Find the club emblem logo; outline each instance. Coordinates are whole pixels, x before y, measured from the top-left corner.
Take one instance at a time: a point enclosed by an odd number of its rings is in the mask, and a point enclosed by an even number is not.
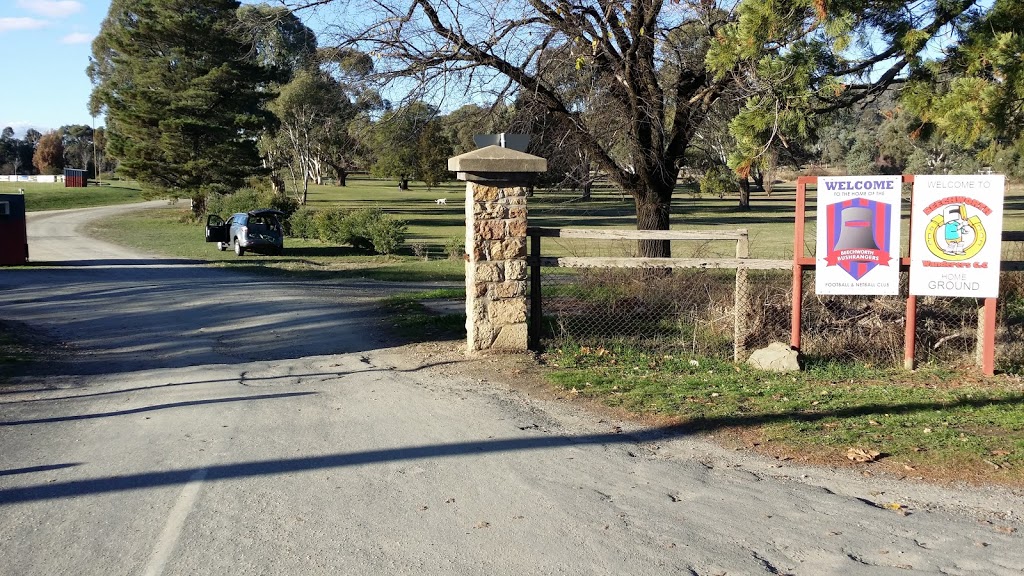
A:
[[[892,206],[886,203],[860,198],[857,198],[826,206],[827,226],[827,244],[826,265],[840,267],[856,280],[859,280],[878,265],[889,266],[891,261],[890,251],[891,247],[890,226],[892,215]]]
[[[971,198],[971,202],[957,203],[937,203],[929,206],[928,215],[935,214],[928,222],[925,234],[925,243],[930,253],[944,261],[962,261],[972,258],[980,252],[986,243],[987,235],[979,214],[990,214],[990,209],[978,201]]]

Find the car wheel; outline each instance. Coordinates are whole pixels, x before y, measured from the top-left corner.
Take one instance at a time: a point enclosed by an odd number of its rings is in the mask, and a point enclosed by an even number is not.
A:
[[[226,251],[228,247],[228,244],[223,242],[217,242],[217,248],[221,251]]]
[[[241,256],[244,254],[245,250],[239,242],[237,238],[235,238],[234,241],[234,251],[237,256]]]

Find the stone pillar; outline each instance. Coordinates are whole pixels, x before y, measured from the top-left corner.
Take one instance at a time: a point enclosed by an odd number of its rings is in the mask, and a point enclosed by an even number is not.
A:
[[[521,152],[496,146],[489,146],[449,159],[449,170],[456,171],[459,178],[467,181],[466,198],[466,288],[467,346],[470,353],[490,351],[518,352],[527,350],[528,342],[527,317],[527,215],[526,196],[529,182],[535,173],[546,171],[546,160]]]

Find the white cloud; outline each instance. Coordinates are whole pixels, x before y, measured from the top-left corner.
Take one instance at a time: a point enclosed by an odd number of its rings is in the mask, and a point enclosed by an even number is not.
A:
[[[11,127],[14,131],[14,137],[19,139],[24,137],[28,129],[35,129],[41,133],[45,133],[50,130],[35,123],[24,121],[0,121],[0,129],[7,127]]]
[[[91,42],[94,37],[93,34],[78,32],[76,33],[72,33],[65,36],[61,39],[61,44],[83,44]]]
[[[17,5],[27,11],[53,18],[64,18],[79,12],[83,9],[83,4],[76,0],[18,0]]]
[[[0,33],[21,30],[30,30],[39,29],[48,26],[48,22],[34,18],[22,17],[0,17]]]

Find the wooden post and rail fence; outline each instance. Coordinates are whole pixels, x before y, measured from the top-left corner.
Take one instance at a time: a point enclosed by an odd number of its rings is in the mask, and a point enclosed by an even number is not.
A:
[[[593,230],[528,227],[526,202],[528,185],[534,175],[546,171],[546,160],[523,152],[492,145],[449,159],[449,168],[467,183],[466,209],[467,227],[467,343],[469,351],[538,349],[543,326],[541,268],[548,266],[575,268],[649,268],[736,269],[734,345],[734,359],[741,360],[746,354],[745,346],[748,335],[749,304],[747,270],[792,270],[791,348],[800,351],[803,286],[803,272],[816,268],[816,259],[804,254],[807,185],[817,185],[817,177],[803,176],[797,181],[793,259],[789,260],[749,259],[749,238],[746,230],[678,231]],[[543,237],[615,240],[735,241],[735,258],[610,258],[544,257],[540,249]],[[997,298],[986,298],[978,311],[976,360],[985,375],[994,374],[995,338],[997,315]],[[904,367],[914,368],[917,306],[917,296],[906,297]],[[1003,261],[1000,270],[1024,270],[1024,261]],[[1002,241],[1024,241],[1024,232],[1003,232]],[[900,270],[909,269],[909,258],[900,258]],[[903,183],[913,183],[914,175],[903,175]],[[529,285],[529,313],[527,317],[526,285]]]
[[[749,259],[749,237],[746,229],[719,231],[658,231],[570,229],[527,227],[527,236],[531,239],[528,261],[530,268],[530,349],[540,349],[540,339],[543,329],[543,304],[541,280],[541,267],[584,268],[736,269],[736,285],[734,293],[734,360],[741,361],[746,357],[745,345],[749,331],[749,306],[747,270],[784,270],[792,268],[789,260]],[[736,258],[670,258],[546,257],[542,255],[541,239],[546,237],[597,240],[657,240],[680,241],[734,241]]]
[[[530,280],[529,348],[538,351],[543,330],[543,305],[541,271],[543,267],[591,268],[736,269],[736,284],[734,298],[734,361],[741,361],[747,356],[746,343],[749,333],[750,303],[747,276],[747,270],[793,270],[792,287],[791,347],[799,352],[801,345],[801,332],[803,285],[803,273],[816,268],[815,258],[804,254],[806,184],[816,182],[816,177],[801,177],[798,183],[796,225],[794,237],[794,259],[788,260],[749,258],[749,237],[746,229],[719,231],[653,231],[528,227]],[[736,245],[736,258],[551,257],[542,255],[541,238],[605,240],[734,241]],[[977,338],[975,361],[985,375],[994,374],[995,337],[997,316],[996,298],[986,298],[978,311]],[[909,370],[914,369],[916,330],[917,296],[907,296],[904,338],[904,367]],[[1002,271],[1024,271],[1024,261],[1002,261]],[[1024,241],[1024,231],[1017,232],[1003,231],[1002,241]],[[909,270],[909,257],[900,259],[901,271]],[[913,176],[904,176],[904,182],[913,182]]]

